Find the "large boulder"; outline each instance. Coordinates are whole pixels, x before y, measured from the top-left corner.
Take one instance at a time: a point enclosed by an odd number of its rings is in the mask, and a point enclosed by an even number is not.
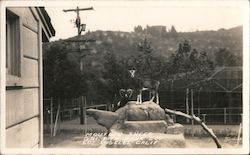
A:
[[[165,120],[166,116],[165,111],[157,104],[153,102],[148,101],[141,104],[136,104],[136,101],[129,101],[127,105],[121,108],[116,111],[121,117],[123,119],[130,121],[140,121],[157,120]]]

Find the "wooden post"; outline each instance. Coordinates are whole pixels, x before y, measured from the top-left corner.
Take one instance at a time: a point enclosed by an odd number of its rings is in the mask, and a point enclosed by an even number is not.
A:
[[[240,138],[242,129],[242,120],[243,118],[241,113],[241,120],[238,133],[237,140],[237,144],[238,146],[240,142]]]
[[[60,129],[61,125],[60,127],[61,123],[61,115],[59,110],[59,112],[58,125],[58,129],[60,133]]]
[[[78,109],[79,107],[78,113],[79,118],[81,115],[81,98],[79,96],[77,99]]]
[[[81,96],[80,101],[80,106],[81,104],[80,111],[80,124],[85,124],[86,119],[85,121],[86,113],[86,97],[85,96]]]
[[[186,92],[186,112],[189,116],[189,103],[188,105],[189,101],[188,99],[189,99],[188,95],[189,93],[189,89],[187,87]],[[189,123],[189,119],[186,119],[186,122]]]
[[[199,109],[197,110],[201,110],[200,109],[200,89],[198,92],[198,107]],[[200,112],[198,111],[199,113],[200,116]]]
[[[79,100],[80,105],[79,103],[80,107],[79,106],[80,109],[80,124],[84,124],[83,111],[83,96],[81,96]]]
[[[203,118],[203,122],[206,123],[206,114],[202,114]]]
[[[231,92],[227,92],[228,98],[228,108],[229,106],[228,111],[228,123],[233,123],[233,115],[232,117],[233,112],[232,108],[233,102],[232,93]]]
[[[195,114],[194,113],[193,102],[193,89],[191,89],[191,115]]]
[[[74,117],[74,113],[73,109],[75,108],[74,105],[73,100],[72,98],[70,104],[71,102],[71,111],[70,120]]]
[[[87,103],[86,96],[84,96],[84,107],[83,110],[84,108],[83,115],[84,113],[84,118],[85,132],[85,136],[87,132],[87,127],[88,129],[87,124],[87,117],[86,113]]]
[[[173,96],[174,92],[173,94],[174,86],[174,81],[175,80],[171,79],[171,93],[170,91],[171,97],[171,107],[173,107],[174,103],[173,104],[174,100],[174,94]]]
[[[45,115],[46,113],[46,118],[45,116],[46,120],[46,131],[48,131],[49,133],[50,129],[50,110],[49,109],[45,109],[46,111],[47,112],[43,114]]]
[[[50,101],[50,107],[51,105],[50,109],[51,113],[50,115],[51,119],[50,118],[51,124],[50,128],[51,138],[53,134],[53,99],[51,96]]]
[[[240,123],[238,133],[237,140],[237,144],[238,146],[240,142],[240,138],[242,127],[242,123]]]
[[[170,114],[172,115],[170,115],[174,123],[175,123],[174,119],[174,115]]]
[[[226,112],[226,108],[224,108],[224,124],[228,123],[227,122],[226,117],[227,113]]]
[[[54,128],[53,135],[54,137],[56,134],[58,123],[59,116],[60,112],[60,98],[59,100],[58,107],[56,117]]]
[[[194,116],[194,112],[193,103],[193,89],[191,89],[191,116]],[[192,131],[193,131],[194,122],[192,118],[191,122],[192,124]],[[192,132],[192,136],[194,136],[194,133]]]
[[[87,123],[86,122],[86,96],[83,96],[83,124]]]

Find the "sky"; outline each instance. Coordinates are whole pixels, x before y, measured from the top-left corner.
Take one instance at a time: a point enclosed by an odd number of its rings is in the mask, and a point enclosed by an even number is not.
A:
[[[74,3],[66,0],[66,1],[59,3],[58,2],[45,6],[46,9],[51,19],[51,21],[56,31],[56,36],[50,39],[51,41],[55,40],[68,38],[77,35],[77,29],[74,25],[74,21],[76,16],[76,12],[68,12],[66,13],[61,10],[66,9],[74,9],[77,5],[81,8],[89,7],[93,6],[94,10],[88,11],[82,11],[80,15],[82,22],[87,25],[85,29],[91,31],[100,30],[123,31],[132,32],[135,26],[140,25],[144,28],[148,25],[150,26],[157,25],[163,25],[169,28],[174,25],[177,31],[186,32],[201,30],[217,30],[221,28],[226,28],[226,29],[241,25],[243,21],[242,10],[241,6],[242,6],[241,0],[237,1],[213,0],[207,1],[209,0],[198,1],[190,0],[186,2],[174,1],[166,1],[158,0],[154,2],[150,1],[83,1]]]

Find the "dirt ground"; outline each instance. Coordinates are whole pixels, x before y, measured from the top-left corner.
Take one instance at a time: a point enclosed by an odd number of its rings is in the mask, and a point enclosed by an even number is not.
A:
[[[49,137],[51,136],[46,134],[44,138],[44,142],[46,142],[44,145],[45,148],[94,148],[101,147],[100,144],[101,143],[89,144],[84,144],[84,136],[83,134],[69,133],[59,133],[58,135],[54,137]],[[186,148],[216,148],[216,146],[214,142],[211,138],[207,137],[203,138],[191,137],[185,137],[186,141]],[[239,148],[243,146],[241,144],[237,145],[237,140],[233,138],[229,138],[225,137],[227,138],[219,138],[219,140],[222,146],[222,148]]]
[[[52,138],[50,134],[45,132],[44,137],[44,147],[47,148],[92,148],[103,147],[100,142],[104,136],[102,133],[106,133],[107,131],[105,128],[97,124],[95,120],[92,118],[87,118],[87,125],[80,125],[79,123],[79,119],[77,119],[69,121],[64,121],[60,123],[60,130],[58,130],[58,134]],[[216,148],[216,146],[214,142],[211,137],[194,136],[188,135],[189,136],[185,136],[186,142],[186,148]],[[237,136],[232,136],[228,137],[219,137],[219,141],[221,144],[223,148],[238,148],[242,147],[242,144],[237,145]],[[94,136],[95,138],[95,142],[88,143],[84,143],[87,142],[83,139],[86,138],[85,133],[99,133],[100,136]],[[237,130],[237,127],[235,127],[235,130]]]

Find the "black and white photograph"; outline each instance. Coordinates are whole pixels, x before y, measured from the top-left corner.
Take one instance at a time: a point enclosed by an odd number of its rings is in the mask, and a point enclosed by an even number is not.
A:
[[[7,154],[21,153],[60,154],[194,154],[249,154],[249,12],[249,0],[190,0],[184,1],[172,0],[168,1],[160,0],[153,1],[149,0],[123,0],[61,1],[57,0],[47,1],[14,1],[2,0],[0,4],[1,17],[0,72],[1,87],[0,118],[0,153]]]

